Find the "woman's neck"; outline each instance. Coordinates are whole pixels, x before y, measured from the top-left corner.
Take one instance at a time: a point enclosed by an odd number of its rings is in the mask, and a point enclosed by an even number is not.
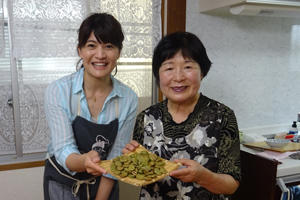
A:
[[[112,81],[110,77],[110,76],[105,77],[101,78],[92,77],[87,75],[84,73],[83,79],[83,83],[84,89],[87,89],[94,94],[100,92],[104,91],[108,88],[106,87],[112,86]]]
[[[173,119],[176,123],[179,123],[185,121],[188,117],[189,114],[192,113],[200,97],[200,95],[198,92],[195,96],[195,97],[188,101],[181,103],[179,103],[171,101],[168,99],[167,105],[168,109],[168,111],[171,115]]]
[[[99,98],[104,97],[105,99],[112,89],[113,85],[110,76],[109,76],[106,78],[99,79],[95,78],[86,78],[84,75],[83,82],[83,88],[85,92],[87,99],[93,99],[94,102],[96,102],[98,97]]]

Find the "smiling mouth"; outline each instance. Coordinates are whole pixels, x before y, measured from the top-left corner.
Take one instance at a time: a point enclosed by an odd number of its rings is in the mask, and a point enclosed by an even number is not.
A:
[[[181,86],[183,87],[172,87],[172,90],[178,92],[184,91],[187,87],[185,86]]]
[[[107,63],[92,63],[93,66],[98,67],[103,67],[107,66]]]

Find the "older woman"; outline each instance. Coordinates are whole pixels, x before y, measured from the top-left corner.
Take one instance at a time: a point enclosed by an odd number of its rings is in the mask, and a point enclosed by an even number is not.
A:
[[[153,57],[153,73],[160,88],[166,99],[161,102],[151,106],[143,111],[137,116],[133,136],[133,140],[124,147],[123,153],[134,150],[140,143],[150,151],[165,159],[182,163],[183,167],[170,173],[170,176],[152,184],[142,187],[140,195],[140,199],[198,199],[205,200],[212,199],[217,200],[226,199],[230,199],[230,194],[234,193],[238,186],[241,178],[238,125],[233,111],[225,105],[207,97],[198,92],[201,84],[201,80],[206,76],[210,68],[211,63],[206,53],[205,48],[200,40],[193,34],[186,32],[176,32],[165,37],[161,40],[155,49]]]

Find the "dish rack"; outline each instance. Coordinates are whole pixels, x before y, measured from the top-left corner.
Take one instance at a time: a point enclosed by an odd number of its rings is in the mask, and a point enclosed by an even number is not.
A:
[[[287,176],[285,177],[277,178],[276,182],[279,187],[283,193],[287,192],[288,190],[287,186],[285,185],[289,183],[299,182],[300,178],[300,174],[298,175]]]

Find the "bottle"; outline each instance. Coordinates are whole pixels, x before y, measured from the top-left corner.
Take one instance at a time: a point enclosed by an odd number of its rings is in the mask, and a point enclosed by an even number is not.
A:
[[[295,139],[294,138],[293,142],[298,142],[298,133],[297,122],[295,121],[293,121],[293,123],[289,131],[289,134],[293,134]],[[296,139],[295,137],[296,135]]]

